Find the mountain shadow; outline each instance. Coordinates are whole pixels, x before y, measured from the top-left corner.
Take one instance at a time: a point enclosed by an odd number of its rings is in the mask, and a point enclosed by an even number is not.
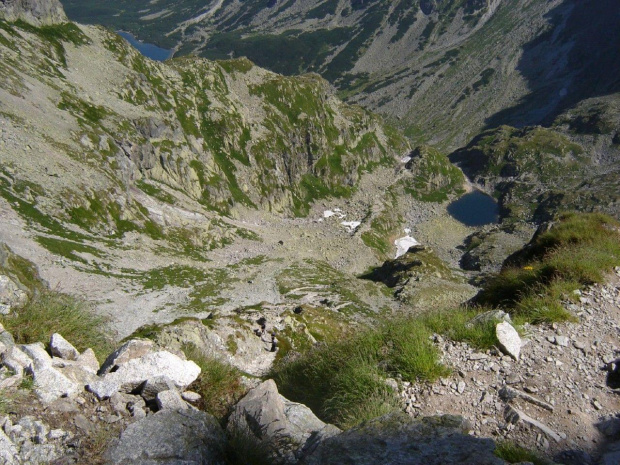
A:
[[[618,0],[565,0],[546,15],[550,24],[525,45],[517,69],[527,81],[531,92],[521,99],[515,106],[502,110],[486,119],[486,127],[490,128],[505,124],[520,127],[529,125],[550,123],[559,114],[584,99],[603,96],[620,91],[620,11]]]

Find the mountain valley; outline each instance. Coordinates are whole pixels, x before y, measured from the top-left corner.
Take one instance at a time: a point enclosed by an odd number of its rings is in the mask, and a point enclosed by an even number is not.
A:
[[[406,418],[448,413],[467,416],[469,427],[443,416],[433,428],[468,433],[481,452],[478,463],[518,463],[488,448],[494,434],[500,451],[511,444],[537,451],[539,463],[612,463],[617,431],[595,429],[597,421],[617,423],[618,403],[618,275],[620,263],[620,87],[618,63],[620,12],[612,1],[537,0],[289,1],[128,2],[103,7],[96,2],[63,1],[67,16],[57,0],[4,0],[0,1],[0,320],[13,342],[4,356],[1,383],[12,378],[13,345],[32,359],[32,395],[44,398],[36,342],[46,343],[56,369],[89,391],[78,395],[97,429],[105,423],[101,408],[110,409],[128,436],[137,417],[123,406],[142,401],[147,421],[167,411],[135,386],[107,392],[115,371],[75,375],[45,340],[29,339],[14,319],[45,297],[76,299],[89,309],[108,342],[94,353],[102,360],[115,345],[131,354],[114,369],[168,354],[195,361],[206,377],[157,391],[195,389],[203,396],[220,381],[228,391],[201,405],[228,429],[225,442],[232,445],[236,409],[263,389],[273,398],[308,409],[303,421],[326,428],[313,446],[281,446],[264,462],[228,457],[212,463],[336,463],[331,446],[390,431],[418,431]],[[471,227],[450,216],[449,205],[473,191],[498,207],[497,221]],[[91,455],[71,455],[68,438],[54,452],[73,462],[29,461],[23,444],[14,463],[126,463],[124,442]],[[145,57],[108,28],[127,30],[140,38],[175,50],[175,57],[159,63]],[[505,385],[537,399],[551,416],[502,398]],[[497,326],[511,327],[524,353],[508,351]],[[530,421],[529,414],[564,433],[560,439]],[[568,461],[571,449],[588,454],[590,462]],[[222,381],[209,369],[222,366],[235,379]],[[0,426],[15,445],[21,441],[5,420]],[[11,424],[21,421],[14,405],[5,413]],[[397,409],[410,417],[380,417]],[[59,426],[81,434],[76,422]],[[561,367],[577,360],[570,377]]]

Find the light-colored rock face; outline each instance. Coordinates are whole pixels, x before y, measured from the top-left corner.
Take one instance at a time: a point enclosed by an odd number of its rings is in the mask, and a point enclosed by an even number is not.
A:
[[[227,429],[230,435],[244,437],[259,444],[268,454],[274,464],[287,464],[296,463],[298,457],[309,447],[313,444],[317,437],[327,438],[341,431],[332,425],[326,424],[317,418],[308,407],[289,401],[279,394],[275,382],[271,380],[267,380],[257,387],[251,390],[235,407],[229,419]]]
[[[147,416],[128,427],[106,453],[106,463],[113,465],[126,465],[149,464],[221,465],[225,464],[223,450],[225,442],[224,433],[215,418],[203,412],[191,410],[178,411],[170,410],[164,410],[155,414]]]
[[[50,342],[50,349],[53,356],[59,357],[66,360],[77,360],[80,355],[77,349],[72,345],[58,333],[54,333],[51,337]]]
[[[120,365],[116,371],[106,373],[88,385],[87,389],[101,399],[109,398],[118,391],[130,393],[146,383],[146,397],[151,400],[160,392],[168,388],[184,389],[197,379],[202,369],[192,361],[186,361],[167,351],[149,353],[139,358],[134,358]]]
[[[496,334],[500,348],[503,352],[517,360],[519,359],[521,347],[521,340],[519,335],[515,328],[509,322],[501,322],[496,327]]]
[[[14,307],[18,307],[23,305],[27,302],[28,298],[27,294],[9,277],[4,275],[0,275],[0,314],[9,314]]]
[[[105,374],[109,372],[113,369],[133,359],[142,357],[152,351],[153,347],[153,342],[149,340],[137,339],[132,339],[124,344],[107,357],[99,370],[99,374]]]
[[[0,0],[0,17],[10,22],[20,20],[36,26],[43,26],[63,23],[68,21],[63,8],[59,0]]]

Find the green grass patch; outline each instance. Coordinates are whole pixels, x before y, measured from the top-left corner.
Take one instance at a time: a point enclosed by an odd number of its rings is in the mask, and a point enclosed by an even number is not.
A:
[[[574,318],[564,309],[561,302],[571,298],[573,291],[583,286],[603,281],[606,273],[620,264],[620,223],[611,217],[601,214],[585,214],[569,213],[560,216],[558,220],[549,230],[538,235],[528,246],[508,259],[505,267],[496,277],[490,280],[477,298],[478,303],[495,307],[502,306],[514,316],[535,323],[561,321]]]
[[[189,386],[189,389],[198,393],[202,396],[199,407],[213,415],[220,420],[224,419],[232,407],[247,391],[241,380],[241,372],[236,368],[222,361],[207,356],[193,344],[185,344],[182,349],[188,359],[193,361],[201,368],[201,372],[197,380]]]
[[[94,247],[77,242],[68,240],[45,236],[37,236],[36,238],[37,242],[47,249],[50,252],[68,259],[74,261],[86,264],[89,262],[78,253],[84,253],[92,255],[96,257],[102,257],[102,254],[100,250]]]
[[[497,344],[497,340],[495,332],[496,321],[492,321],[476,324],[468,324],[471,320],[486,309],[461,307],[461,308],[428,312],[420,317],[421,322],[433,333],[441,334],[454,341],[465,342],[478,349],[483,350],[489,349]]]
[[[495,455],[500,458],[511,464],[527,462],[537,465],[549,465],[553,462],[543,458],[535,452],[524,448],[510,441],[502,441],[497,443],[495,451]]]
[[[151,183],[143,180],[136,181],[136,186],[141,190],[148,195],[157,199],[165,203],[173,205],[175,203],[174,198],[172,195],[162,190],[162,189]]]
[[[417,320],[399,319],[379,324],[375,327],[325,346],[311,350],[291,362],[282,362],[276,365],[272,374],[282,394],[290,399],[308,405],[320,418],[346,428],[398,408],[399,403],[396,394],[384,382],[385,377],[401,374],[405,380],[414,381],[435,379],[447,373],[447,368],[440,364],[437,351],[429,340],[430,332]]]
[[[94,350],[99,360],[104,360],[113,348],[112,342],[106,334],[104,318],[97,316],[87,302],[79,298],[51,290],[47,290],[37,295],[23,308],[18,313],[7,316],[3,316],[0,320],[5,327],[14,337],[17,343],[24,344],[39,342],[48,343],[53,333],[59,333],[80,351],[90,348]]]

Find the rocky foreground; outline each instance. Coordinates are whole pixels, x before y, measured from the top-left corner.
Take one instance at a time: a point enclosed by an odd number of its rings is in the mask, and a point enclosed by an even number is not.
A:
[[[0,461],[7,464],[70,463],[148,464],[229,464],[231,453],[240,458],[260,456],[268,463],[291,464],[381,463],[386,464],[501,464],[506,462],[494,455],[495,438],[542,450],[564,465],[590,464],[611,465],[620,462],[618,395],[620,384],[617,336],[620,311],[620,269],[607,285],[593,287],[580,293],[580,304],[566,303],[579,318],[580,322],[529,329],[516,354],[505,355],[507,347],[482,353],[435,335],[435,341],[455,375],[433,384],[412,385],[396,380],[387,380],[403,398],[403,411],[381,417],[344,432],[318,419],[307,406],[284,399],[273,380],[246,380],[250,391],[233,408],[224,425],[195,406],[201,396],[187,389],[200,374],[200,368],[180,351],[168,352],[149,340],[131,339],[110,354],[101,366],[90,348],[81,353],[59,334],[53,334],[47,346],[42,343],[16,344],[12,335],[1,327],[0,340],[3,410],[0,420]],[[17,299],[20,294],[10,287],[3,295]]]

